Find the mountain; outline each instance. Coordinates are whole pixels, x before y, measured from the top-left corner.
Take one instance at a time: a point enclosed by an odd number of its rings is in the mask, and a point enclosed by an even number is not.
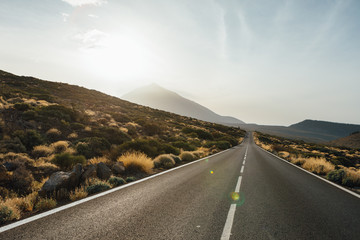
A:
[[[151,85],[139,88],[132,91],[122,96],[123,99],[139,104],[185,116],[186,116],[209,122],[222,124],[229,125],[233,125],[244,124],[244,122],[240,120],[233,117],[227,116],[222,116],[199,104],[195,102],[185,98],[174,92],[166,89],[156,84],[151,84]]]
[[[342,137],[347,136],[352,133],[360,130],[360,125],[350,124],[338,123],[323,121],[309,120],[305,120],[301,122],[290,126],[289,125],[290,128],[299,130],[306,131],[321,133],[336,137]]]
[[[354,132],[348,136],[334,140],[330,142],[331,145],[340,146],[348,147],[351,148],[355,148],[360,149],[360,132]]]
[[[328,122],[326,121],[308,120],[303,121],[289,126],[276,126],[260,125],[252,124],[240,125],[243,129],[251,131],[257,131],[273,135],[289,138],[302,140],[310,142],[323,143],[347,136],[353,132],[360,130],[360,125]]]

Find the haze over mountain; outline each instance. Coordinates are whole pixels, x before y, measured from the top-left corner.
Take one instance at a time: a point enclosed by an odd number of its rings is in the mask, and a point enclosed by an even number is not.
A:
[[[142,105],[143,105],[158,109],[163,110],[181,115],[195,118],[200,120],[228,125],[233,125],[244,124],[244,122],[240,120],[233,117],[227,116],[222,116],[199,104],[195,102],[185,98],[174,92],[166,89],[154,83],[153,84],[136,89],[122,96],[123,99]]]

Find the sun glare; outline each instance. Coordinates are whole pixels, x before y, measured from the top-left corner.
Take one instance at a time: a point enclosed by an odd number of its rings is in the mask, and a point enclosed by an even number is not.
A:
[[[120,36],[106,36],[97,43],[96,47],[83,49],[84,62],[87,68],[94,72],[94,74],[102,76],[125,78],[147,78],[157,72],[159,59],[154,52],[156,51],[156,47],[152,46],[151,43],[146,41],[139,36],[133,35],[122,35]]]

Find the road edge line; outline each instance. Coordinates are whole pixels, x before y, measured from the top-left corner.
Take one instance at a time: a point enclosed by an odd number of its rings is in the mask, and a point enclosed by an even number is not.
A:
[[[321,177],[300,167],[284,159],[283,159],[276,155],[266,150],[255,144],[256,146],[265,152],[287,163],[309,174],[334,186],[356,197],[360,199],[360,195],[339,185]]]
[[[86,198],[70,203],[42,213],[14,222],[4,226],[0,227],[0,233],[1,233],[37,220],[48,216],[67,209],[81,204],[92,200],[109,194],[131,186],[151,179],[159,176],[190,165],[213,157],[226,152],[234,148],[243,144],[243,142],[238,145],[220,152],[214,154],[194,161],[190,162],[168,170],[149,176],[121,186],[113,188],[107,191],[102,192]]]

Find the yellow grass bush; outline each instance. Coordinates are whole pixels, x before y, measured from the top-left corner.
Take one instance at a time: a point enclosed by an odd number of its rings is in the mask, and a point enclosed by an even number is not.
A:
[[[353,185],[356,186],[360,186],[360,169],[347,168],[343,169],[345,170],[345,178],[352,182]]]
[[[302,162],[302,168],[303,168],[311,172],[315,173],[319,175],[325,175],[331,171],[335,169],[335,167],[332,163],[328,162],[325,158],[316,158],[312,157],[310,158],[298,158],[297,161]]]
[[[119,162],[123,162],[124,165],[127,173],[136,173],[141,172],[149,174],[152,173],[152,170],[154,166],[153,160],[143,153],[137,152],[128,152],[117,158],[118,163]]]
[[[96,157],[89,159],[87,163],[88,165],[92,164],[95,165],[101,162],[106,163],[104,164],[110,165],[111,163],[111,162],[108,158],[103,156],[104,157]]]
[[[51,209],[55,207],[56,207],[57,203],[55,199],[51,198],[40,198],[36,204],[35,207],[35,209],[39,211],[43,211]]]
[[[21,212],[18,206],[17,205],[18,201],[17,198],[9,198],[4,201],[0,201],[0,223],[4,223],[8,221],[16,220],[20,219],[21,215]]]
[[[64,152],[68,149],[69,145],[69,142],[65,141],[58,141],[53,143],[49,146],[53,148],[55,153],[60,153]]]
[[[154,160],[154,164],[156,167],[171,168],[175,166],[175,161],[171,155],[169,154],[164,154],[157,156]]]
[[[38,145],[40,146],[35,146],[32,151],[32,156],[36,158],[45,157],[49,156],[54,153],[54,148],[44,145]]]
[[[78,134],[74,132],[70,134],[66,137],[70,139],[74,139],[78,138]]]
[[[72,201],[76,201],[84,198],[88,196],[88,192],[82,187],[78,187],[80,188],[76,188],[74,191],[70,192],[69,199]]]
[[[55,128],[53,128],[49,129],[46,133],[48,135],[56,136],[60,136],[61,135],[61,131]]]
[[[186,162],[195,160],[196,157],[195,157],[193,153],[188,151],[186,151],[182,152],[179,156],[181,159],[181,160]]]

